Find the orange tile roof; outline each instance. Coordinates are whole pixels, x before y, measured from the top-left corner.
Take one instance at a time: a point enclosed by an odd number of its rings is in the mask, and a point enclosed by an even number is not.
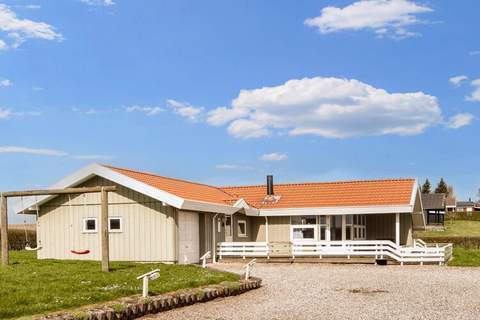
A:
[[[415,183],[415,179],[398,179],[332,182],[285,184],[274,184],[275,195],[281,197],[275,202],[264,202],[266,194],[266,185],[220,187],[160,176],[154,174],[109,166],[104,166],[119,173],[149,185],[185,199],[221,204],[232,205],[238,200],[242,198],[252,207],[265,209],[272,208],[338,207],[347,206],[405,205],[410,204],[413,188]]]
[[[340,207],[347,206],[403,205],[410,204],[413,188],[415,183],[415,179],[390,179],[388,180],[374,180],[335,182],[314,183],[280,184],[274,184],[274,193],[281,198],[276,202],[264,202],[266,191],[266,185],[230,187],[223,187],[222,190],[243,199],[252,206],[265,209],[270,208]]]
[[[185,199],[222,204],[229,204],[237,199],[218,188],[204,184],[160,176],[151,173],[141,172],[133,170],[105,165],[104,166],[119,173],[151,186],[162,190]]]

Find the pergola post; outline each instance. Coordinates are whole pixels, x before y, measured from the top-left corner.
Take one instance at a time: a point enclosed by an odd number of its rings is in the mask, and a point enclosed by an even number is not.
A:
[[[400,244],[400,213],[396,213],[395,216],[395,242],[398,247]]]
[[[341,228],[342,232],[342,241],[346,241],[346,215],[342,215],[342,230]]]
[[[8,216],[7,201],[7,197],[1,194],[0,199],[0,217],[1,231],[0,229],[1,244],[2,266],[4,267],[8,266],[9,262],[8,241]]]
[[[267,244],[268,246],[269,238],[269,229],[268,218],[269,217],[265,216],[265,241]]]
[[[109,240],[108,223],[109,225],[108,216],[108,193],[102,186],[101,193],[101,259],[101,263],[102,271],[109,272]]]

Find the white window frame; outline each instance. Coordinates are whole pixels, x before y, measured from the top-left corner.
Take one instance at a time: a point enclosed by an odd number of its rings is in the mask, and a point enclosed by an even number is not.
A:
[[[246,220],[237,220],[237,225],[238,237],[242,237],[243,238],[248,237],[247,232],[247,224]],[[244,224],[245,228],[245,233],[240,233],[240,224]]]
[[[292,217],[290,217],[290,240],[293,242],[310,242],[317,241],[318,237],[318,231],[319,227],[318,221],[319,217],[315,216],[316,220],[316,224],[292,224]],[[312,239],[295,239],[294,236],[294,229],[299,229],[297,228],[304,229],[313,229],[314,231],[314,238]],[[309,216],[311,215],[307,215],[305,216]]]
[[[119,233],[123,232],[123,221],[122,217],[118,217],[114,216],[108,218],[108,228],[110,233]],[[113,231],[110,227],[110,220],[114,220],[112,219],[116,219],[120,220],[120,229],[113,229]]]
[[[86,217],[88,218],[83,218],[83,223],[82,227],[83,233],[97,233],[98,231],[98,219],[95,217]],[[86,225],[86,224],[88,220],[94,220],[95,222],[95,229],[93,230],[87,230]]]

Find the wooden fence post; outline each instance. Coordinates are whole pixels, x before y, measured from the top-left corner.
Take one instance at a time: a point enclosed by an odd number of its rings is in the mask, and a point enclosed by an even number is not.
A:
[[[4,267],[8,266],[9,262],[8,241],[8,219],[7,198],[2,194],[1,193],[0,200],[0,217],[1,231],[0,229],[1,242],[2,266]]]
[[[108,216],[108,193],[103,187],[101,190],[101,259],[101,263],[102,271],[109,272],[109,236],[108,223],[109,225]]]

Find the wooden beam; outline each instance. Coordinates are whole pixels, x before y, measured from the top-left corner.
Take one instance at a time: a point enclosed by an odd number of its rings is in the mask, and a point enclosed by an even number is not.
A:
[[[5,267],[9,264],[8,240],[8,219],[7,198],[2,194],[1,193],[0,202],[0,217],[1,231],[0,229],[1,242],[2,266]]]
[[[108,216],[108,193],[105,188],[101,188],[101,259],[101,263],[102,271],[109,272],[109,238],[108,223],[109,225]]]
[[[16,191],[4,192],[1,194],[5,197],[42,196],[45,195],[53,195],[70,194],[93,193],[101,192],[103,188],[103,190],[107,192],[117,191],[115,186],[107,186],[103,187],[82,187],[76,188],[54,189],[36,190]]]

